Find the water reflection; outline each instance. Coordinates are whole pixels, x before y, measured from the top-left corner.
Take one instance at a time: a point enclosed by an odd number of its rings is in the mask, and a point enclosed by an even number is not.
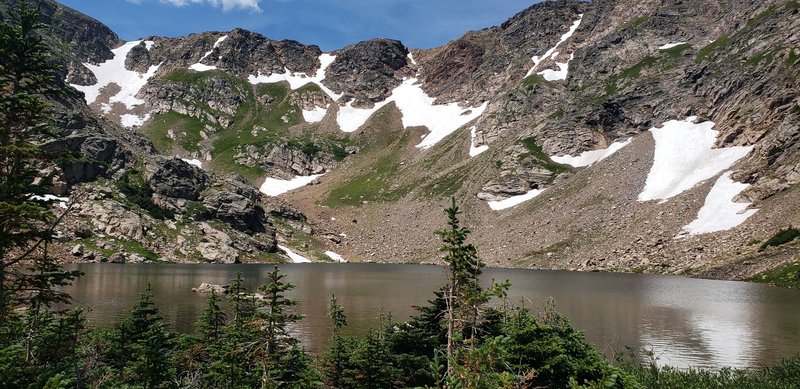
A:
[[[660,363],[683,367],[749,367],[773,363],[800,350],[800,313],[796,308],[800,298],[800,291],[743,283],[688,279],[680,277],[495,269],[488,269],[484,281],[509,279],[512,283],[511,300],[540,307],[552,296],[558,310],[569,318],[576,327],[585,331],[588,341],[610,356],[628,347],[651,349]],[[376,325],[378,312],[382,308],[401,321],[414,313],[412,306],[425,304],[434,290],[444,282],[444,273],[439,267],[416,265],[323,264],[289,264],[281,266],[289,281],[298,285],[291,295],[301,301],[297,309],[306,316],[294,331],[312,352],[324,348],[330,335],[326,314],[328,298],[334,293],[345,308],[350,324],[349,333],[362,333]],[[80,304],[94,309],[88,315],[94,325],[113,325],[130,309],[149,281],[156,292],[156,302],[166,320],[177,330],[190,331],[205,305],[205,298],[190,291],[202,282],[225,284],[241,270],[250,289],[262,283],[273,266],[267,265],[135,265],[86,264],[77,266],[87,274],[68,290]]]

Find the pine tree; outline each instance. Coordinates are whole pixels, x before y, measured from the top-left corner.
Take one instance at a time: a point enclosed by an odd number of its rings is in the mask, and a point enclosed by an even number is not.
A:
[[[80,276],[80,272],[65,272],[47,256],[46,245],[52,238],[54,228],[71,209],[64,210],[57,218],[50,209],[53,202],[44,199],[47,180],[37,180],[37,165],[46,159],[37,144],[52,133],[51,116],[46,100],[60,97],[66,89],[56,81],[57,66],[39,32],[45,27],[39,21],[39,11],[24,1],[12,5],[0,24],[0,323],[9,322],[12,305],[33,305],[37,308],[67,301],[69,296],[55,288]]]
[[[483,261],[477,256],[477,248],[472,244],[467,242],[470,232],[469,228],[461,227],[458,217],[461,211],[455,202],[455,198],[451,198],[451,206],[445,209],[447,219],[448,228],[435,232],[442,240],[440,251],[444,253],[444,260],[447,271],[447,284],[444,291],[446,323],[446,339],[447,377],[451,377],[457,358],[457,352],[463,345],[472,350],[478,346],[479,336],[478,332],[480,327],[483,313],[483,308],[493,295],[503,295],[509,286],[508,283],[495,284],[490,291],[484,291],[479,282],[485,265]]]
[[[352,347],[348,347],[346,340],[341,336],[340,332],[343,327],[347,326],[347,319],[343,307],[339,304],[335,295],[332,295],[328,307],[328,317],[331,322],[332,332],[331,345],[323,359],[324,372],[326,383],[329,387],[336,388],[340,388],[345,387],[345,371],[349,363],[349,354]]]
[[[218,341],[221,336],[222,331],[227,321],[227,316],[219,305],[219,297],[213,289],[212,292],[208,299],[206,308],[202,313],[200,318],[197,323],[198,328],[202,337],[203,342],[207,345],[212,346]]]
[[[118,363],[117,367],[122,369],[127,383],[142,385],[145,389],[165,387],[173,375],[173,370],[169,362],[174,342],[174,335],[166,329],[158,309],[154,305],[152,288],[149,283],[145,291],[140,295],[140,299],[129,314],[120,324],[117,344],[118,350]]]
[[[221,336],[215,347],[209,349],[211,362],[206,378],[210,387],[229,388],[245,388],[257,386],[258,379],[254,377],[256,370],[256,364],[248,356],[249,349],[257,340],[257,333],[249,324],[253,320],[255,313],[255,302],[254,297],[245,286],[241,273],[237,273],[236,278],[230,281],[227,294],[230,310],[229,320],[222,329]]]
[[[259,336],[254,346],[254,356],[260,360],[262,373],[261,378],[261,388],[276,387],[283,385],[285,381],[296,381],[295,375],[298,372],[283,368],[283,360],[289,355],[288,351],[299,342],[288,333],[288,326],[303,318],[302,315],[291,313],[290,308],[298,304],[297,300],[286,297],[286,293],[295,288],[294,284],[284,282],[285,274],[281,274],[276,265],[273,271],[268,274],[268,282],[258,289],[264,294],[260,310],[256,311],[255,322]]]

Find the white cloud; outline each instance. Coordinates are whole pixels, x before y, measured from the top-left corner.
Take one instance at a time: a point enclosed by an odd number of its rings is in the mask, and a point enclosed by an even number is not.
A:
[[[159,0],[163,3],[171,4],[178,7],[182,7],[193,4],[208,4],[214,7],[221,8],[225,12],[237,10],[248,10],[254,12],[262,12],[260,5],[260,0]],[[136,4],[141,4],[143,0],[126,0],[129,2]]]

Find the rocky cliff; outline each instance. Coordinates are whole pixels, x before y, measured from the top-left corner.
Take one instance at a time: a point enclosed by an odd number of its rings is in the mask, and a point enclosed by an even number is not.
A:
[[[108,165],[86,164],[62,171],[62,194],[87,180],[115,192],[113,182],[141,170],[152,203],[174,215],[164,218],[165,229],[151,228],[153,241],[179,232],[181,244],[153,245],[155,251],[206,260],[243,256],[252,260],[267,258],[252,253],[275,251],[275,239],[316,260],[331,260],[323,252],[334,251],[353,261],[436,262],[436,239],[430,233],[441,226],[440,210],[453,195],[464,205],[465,217],[486,260],[497,266],[660,272],[743,278],[797,259],[791,254],[798,244],[760,250],[760,244],[785,227],[800,223],[798,204],[800,111],[798,100],[800,9],[797,1],[773,0],[764,2],[705,0],[699,2],[608,0],[587,2],[560,0],[533,4],[501,25],[471,32],[434,50],[409,49],[394,39],[373,39],[324,54],[317,46],[271,39],[249,31],[212,32],[177,38],[150,37],[123,45],[112,32],[98,23],[48,1],[48,15],[54,41],[77,45],[65,59],[65,80],[84,93],[85,101],[69,100],[70,115],[58,123],[72,137],[52,146],[108,159]],[[136,86],[94,76],[97,68],[138,76]],[[155,157],[156,153],[184,158],[202,169]],[[123,227],[128,240],[143,241],[138,228]],[[186,185],[176,185],[175,177],[194,176]],[[190,253],[191,246],[203,248],[201,256]],[[153,221],[143,218],[142,231]],[[249,185],[260,186],[265,198]],[[173,224],[189,219],[185,228]]]

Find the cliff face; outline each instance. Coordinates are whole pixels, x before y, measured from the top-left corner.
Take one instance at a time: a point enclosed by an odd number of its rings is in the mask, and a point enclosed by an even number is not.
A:
[[[329,249],[355,261],[435,261],[437,241],[430,233],[440,226],[439,208],[456,195],[486,259],[494,265],[704,274],[744,277],[791,260],[785,248],[760,253],[752,242],[763,241],[785,226],[800,223],[798,200],[800,120],[798,98],[800,7],[796,1],[670,1],[597,0],[591,3],[562,0],[534,4],[499,26],[471,32],[439,48],[416,51],[392,39],[373,39],[323,54],[317,46],[275,40],[243,30],[197,34],[179,38],[152,37],[124,45],[102,24],[46,1],[54,41],[76,46],[64,57],[66,81],[84,92],[88,106],[72,99],[72,119],[63,121],[65,128],[81,120],[124,145],[134,160],[155,154],[144,137],[161,153],[194,160],[213,176],[234,173],[274,195],[296,176],[321,175],[313,185],[275,197],[247,201],[267,202],[265,223],[274,225],[260,230],[320,261]],[[245,216],[221,216],[233,229],[262,220],[238,194],[222,195],[202,191],[198,199],[205,207],[241,210]],[[94,65],[140,77],[135,87],[95,77]],[[163,199],[152,197],[166,207],[183,213],[190,203]]]

